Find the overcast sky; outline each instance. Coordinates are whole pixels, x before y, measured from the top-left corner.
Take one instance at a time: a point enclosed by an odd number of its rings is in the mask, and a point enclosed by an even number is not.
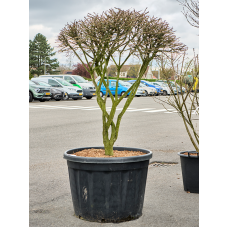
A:
[[[39,33],[43,34],[51,45],[57,51],[56,45],[55,41],[60,31],[67,23],[76,20],[82,19],[89,13],[101,13],[111,8],[117,7],[123,9],[136,9],[137,11],[148,9],[150,16],[160,17],[165,20],[173,27],[177,37],[179,37],[181,42],[187,45],[189,50],[189,56],[192,56],[192,50],[194,47],[198,54],[199,42],[199,30],[188,23],[181,11],[183,11],[183,7],[175,0],[103,0],[29,0],[29,39],[33,40],[36,34]],[[67,59],[64,54],[56,54],[56,57],[61,64],[67,64]],[[73,59],[73,63],[79,62],[75,56]]]

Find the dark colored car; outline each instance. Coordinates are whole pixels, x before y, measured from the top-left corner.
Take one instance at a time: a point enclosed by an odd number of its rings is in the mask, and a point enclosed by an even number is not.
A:
[[[51,98],[57,101],[59,101],[64,98],[64,93],[63,89],[59,88],[58,89],[54,87],[53,87],[49,84],[45,82],[40,81],[36,81],[36,79],[32,79],[32,81],[36,84],[41,86],[45,86],[50,88],[50,91],[52,95]]]

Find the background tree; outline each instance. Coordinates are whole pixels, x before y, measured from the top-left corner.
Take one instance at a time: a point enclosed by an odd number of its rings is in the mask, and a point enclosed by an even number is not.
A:
[[[199,28],[199,0],[186,0],[180,1],[182,0],[177,0],[183,7],[183,13],[185,16],[190,25],[191,25],[195,27]]]
[[[60,73],[58,74],[63,74],[65,70],[66,71],[72,71],[72,67],[71,69],[68,64],[60,64],[59,67],[56,68],[56,71]]]
[[[132,65],[127,73],[127,77],[134,78],[138,77],[139,69],[140,69],[140,65]]]
[[[117,69],[115,65],[112,65],[108,67],[107,71],[107,75],[111,77],[116,77],[116,75]]]
[[[102,111],[103,131],[103,142],[106,155],[113,155],[113,145],[117,139],[121,120],[124,114],[134,98],[142,77],[146,70],[150,61],[157,57],[163,52],[175,52],[182,51],[185,47],[176,37],[173,30],[166,21],[162,21],[161,18],[149,17],[147,12],[138,12],[134,10],[123,10],[116,8],[102,13],[101,15],[95,14],[89,14],[83,20],[75,21],[65,26],[61,31],[58,37],[60,51],[68,52],[72,51],[83,64],[82,55],[89,66],[89,71],[96,89],[97,102]],[[109,80],[105,81],[108,66],[111,59],[117,68],[117,86],[118,84],[121,69],[128,59],[133,55],[137,56],[140,60],[142,64],[140,68],[138,77],[135,83],[124,93],[119,98],[117,93],[118,85],[114,96],[109,89]],[[127,98],[122,110],[118,115],[115,123],[114,120],[116,109],[119,104],[128,93],[131,93]],[[112,104],[110,113],[107,112],[106,107],[107,97],[109,93]],[[100,90],[102,83],[106,88],[107,92],[103,99],[100,95]],[[95,80],[95,72],[101,78],[98,84]]]
[[[53,52],[54,48],[51,48],[50,44],[47,43],[47,40],[45,36],[39,33],[34,37],[34,40],[29,40],[29,66],[30,72],[33,76],[34,74],[39,75],[44,74],[44,69],[45,65],[44,65],[46,62],[46,73],[51,74],[57,74],[56,68],[60,66],[56,58],[52,59],[50,57],[55,55],[56,52]]]
[[[88,64],[84,63],[84,65],[81,63],[76,63],[78,64],[74,65],[75,69],[72,71],[72,75],[77,75],[85,77],[91,79],[91,76],[89,72],[88,71]]]

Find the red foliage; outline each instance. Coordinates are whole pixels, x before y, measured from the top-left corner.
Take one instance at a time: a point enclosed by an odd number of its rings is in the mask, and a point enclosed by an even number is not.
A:
[[[91,77],[90,73],[86,70],[82,63],[76,63],[78,64],[74,65],[75,69],[72,71],[72,75],[77,75],[85,77],[90,79]],[[88,66],[86,63],[85,65],[87,68],[88,70]]]

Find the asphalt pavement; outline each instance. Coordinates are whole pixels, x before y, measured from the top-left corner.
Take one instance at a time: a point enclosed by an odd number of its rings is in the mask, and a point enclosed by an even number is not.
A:
[[[188,193],[183,190],[183,186],[180,163],[180,159],[177,154],[179,151],[194,150],[192,145],[185,130],[183,122],[177,113],[168,113],[166,109],[151,97],[140,97],[134,99],[128,110],[124,115],[122,120],[118,139],[114,146],[121,146],[142,148],[151,150],[153,154],[148,170],[148,174],[144,201],[143,214],[140,218],[135,220],[121,223],[98,223],[85,221],[77,218],[74,214],[70,190],[68,173],[66,161],[63,158],[63,154],[66,150],[79,147],[94,146],[102,146],[102,125],[101,112],[99,109],[95,98],[89,100],[49,101],[44,103],[37,101],[30,103],[30,118],[29,122],[30,126],[30,133],[29,176],[29,227],[86,227],[90,226],[95,227],[123,227],[127,226],[132,227],[195,227],[199,226],[199,194]],[[111,107],[111,101],[109,98],[107,107]],[[124,107],[122,102],[118,108]],[[165,106],[170,110],[172,107]]]

